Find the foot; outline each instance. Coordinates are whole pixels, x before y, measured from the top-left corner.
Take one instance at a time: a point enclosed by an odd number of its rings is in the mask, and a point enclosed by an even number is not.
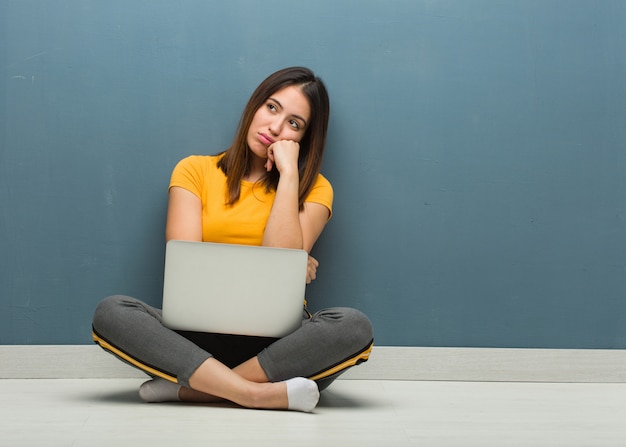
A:
[[[288,409],[290,410],[306,412],[312,412],[319,400],[320,394],[316,383],[308,379],[299,377],[298,377],[285,381],[287,387],[288,405]]]
[[[151,403],[157,402],[180,401],[179,392],[181,386],[175,383],[162,379],[157,378],[157,379],[150,380],[142,384],[139,389],[139,394],[142,400]]]

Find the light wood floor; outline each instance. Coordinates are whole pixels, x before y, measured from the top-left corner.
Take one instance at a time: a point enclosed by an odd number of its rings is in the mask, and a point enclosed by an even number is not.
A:
[[[137,389],[142,379],[0,379],[0,447],[43,446],[91,447],[104,446],[235,446],[419,446],[499,446],[626,446],[626,384],[620,384],[392,381],[388,380],[339,380],[323,393],[320,403],[313,414],[278,411],[248,410],[229,405],[214,406],[179,404],[144,404],[138,398]]]

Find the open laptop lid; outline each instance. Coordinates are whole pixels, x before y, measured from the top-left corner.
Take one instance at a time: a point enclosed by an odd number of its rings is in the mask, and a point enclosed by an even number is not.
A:
[[[273,337],[281,338],[301,326],[308,254],[303,250],[171,240],[167,243],[163,295],[163,323],[171,329],[206,332]]]

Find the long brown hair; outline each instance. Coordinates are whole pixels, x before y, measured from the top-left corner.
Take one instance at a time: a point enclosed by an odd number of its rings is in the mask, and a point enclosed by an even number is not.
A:
[[[249,173],[251,165],[250,150],[247,143],[247,133],[256,112],[274,93],[288,86],[298,86],[309,102],[311,114],[305,134],[300,142],[300,147],[298,164],[299,174],[299,206],[301,210],[305,199],[313,187],[321,168],[330,111],[329,100],[327,91],[321,79],[315,76],[312,71],[304,67],[291,67],[277,71],[264,80],[255,90],[249,100],[244,110],[233,142],[229,149],[225,151],[223,157],[219,160],[218,165],[226,175],[228,191],[227,203],[232,205],[239,199],[241,181]],[[274,168],[260,180],[268,192],[276,189],[279,179],[279,172]]]

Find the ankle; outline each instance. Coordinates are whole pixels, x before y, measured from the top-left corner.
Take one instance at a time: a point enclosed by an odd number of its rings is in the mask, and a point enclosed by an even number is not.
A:
[[[268,382],[266,383],[256,383],[252,386],[248,395],[250,404],[245,406],[256,409],[288,409],[287,386],[282,382],[274,383]]]
[[[205,393],[185,387],[181,387],[179,391],[179,396],[180,400],[185,402],[202,403],[211,403],[220,402],[225,399]]]

